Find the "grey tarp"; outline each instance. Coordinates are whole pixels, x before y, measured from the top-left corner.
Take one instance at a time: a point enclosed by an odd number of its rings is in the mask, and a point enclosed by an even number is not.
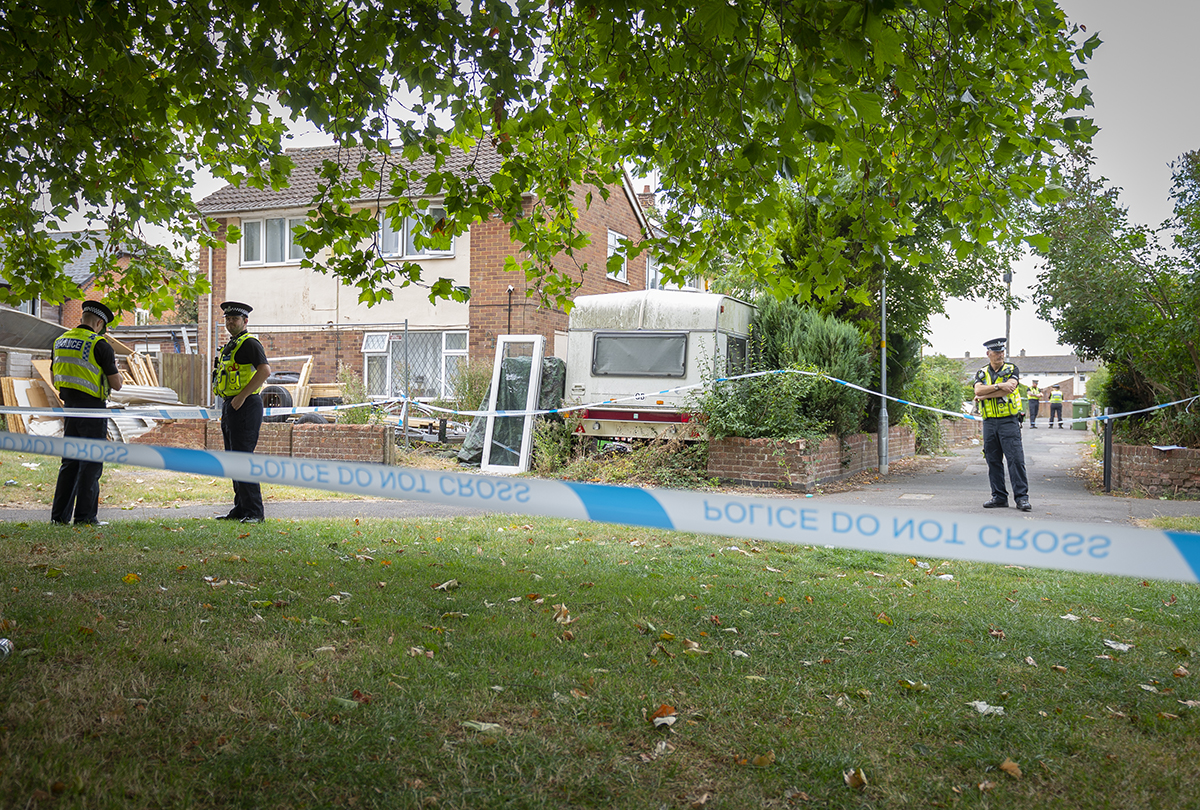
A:
[[[501,387],[496,406],[498,410],[524,410],[527,397],[532,357],[514,357],[501,360]],[[565,362],[559,357],[545,357],[542,361],[541,383],[536,408],[542,410],[560,408],[565,392]],[[473,421],[457,457],[459,462],[475,466],[481,464],[486,426],[486,417],[478,416]],[[519,448],[521,444],[521,425],[523,420],[505,419],[497,421],[493,429],[493,445]],[[490,384],[482,406],[485,409],[491,394]]]

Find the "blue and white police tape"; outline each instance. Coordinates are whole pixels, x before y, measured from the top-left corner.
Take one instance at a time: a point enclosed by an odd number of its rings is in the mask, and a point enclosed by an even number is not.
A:
[[[129,407],[114,407],[99,409],[48,407],[0,406],[0,414],[12,414],[24,416],[39,416],[97,418],[109,418],[113,416],[131,416],[165,420],[220,420],[222,409],[191,406],[158,406],[136,405]],[[385,401],[323,406],[287,407],[264,408],[264,416],[273,416],[325,412],[344,411],[361,408],[383,408],[403,401],[398,399]]]
[[[393,467],[375,464],[188,449],[0,433],[0,449],[137,466],[246,481],[304,487],[376,497],[424,501],[490,511],[612,523],[804,545],[818,544],[871,551],[1200,583],[1200,534],[1149,530],[1106,524],[1072,524],[992,514],[978,516],[878,508],[804,499],[762,498],[687,491],[648,489],[529,478],[513,478]]]

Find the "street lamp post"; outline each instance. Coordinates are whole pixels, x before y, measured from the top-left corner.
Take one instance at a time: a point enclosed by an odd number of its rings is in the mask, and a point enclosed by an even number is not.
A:
[[[1005,303],[1006,319],[1006,331],[1005,335],[1006,345],[1006,349],[1011,355],[1011,298],[1012,274],[1011,270],[1004,273],[1003,278],[1007,285],[1007,291]]]
[[[880,409],[878,428],[878,466],[880,475],[888,475],[888,433],[889,429],[887,403],[887,360],[886,337],[886,270],[883,276],[881,291],[881,329],[880,342],[881,364],[881,386]]]

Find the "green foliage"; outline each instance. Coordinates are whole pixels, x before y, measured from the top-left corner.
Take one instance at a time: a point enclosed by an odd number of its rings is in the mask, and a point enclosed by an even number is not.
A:
[[[571,459],[573,443],[572,424],[564,421],[540,418],[535,421],[532,435],[533,445],[532,460],[534,473],[541,476],[549,476],[558,473]]]
[[[1079,151],[1068,162],[1068,197],[1039,214],[1048,242],[1037,250],[1045,263],[1033,295],[1042,316],[1054,325],[1061,338],[1083,356],[1100,358],[1111,368],[1107,389],[1109,405],[1122,412],[1200,394],[1200,220],[1194,215],[1200,191],[1200,174],[1195,153],[1187,153],[1174,164],[1175,217],[1157,229],[1129,223],[1117,189],[1091,176],[1092,155]],[[1155,436],[1185,445],[1200,444],[1200,435],[1184,408],[1178,406],[1171,412],[1125,419],[1133,430],[1140,421],[1153,420]]]
[[[1101,412],[1111,405],[1108,388],[1111,380],[1111,376],[1107,366],[1101,365],[1088,379],[1086,383],[1086,398],[1097,405]]]
[[[806,438],[824,438],[832,423],[816,407],[823,389],[830,387],[831,383],[812,376],[792,374],[774,374],[717,384],[706,390],[697,403],[701,418],[710,438],[718,439],[733,436],[749,438],[777,438],[791,440]]]
[[[459,367],[451,376],[450,382],[452,401],[443,404],[457,410],[474,410],[486,408],[485,399],[491,382],[492,366],[481,363],[468,363]]]
[[[677,438],[631,441],[629,452],[618,452],[612,442],[598,448],[592,439],[580,438],[569,462],[561,470],[561,477],[569,480],[682,489],[703,488],[711,483],[707,476],[707,442],[685,442]]]
[[[961,411],[963,402],[973,399],[972,386],[967,382],[959,364],[943,355],[932,355],[924,358],[920,363],[914,380],[906,389],[904,399],[957,413]],[[920,408],[906,407],[906,417],[912,420],[916,434],[918,452],[934,453],[943,450],[940,427],[942,419],[951,418]]]
[[[109,3],[9,3],[0,37],[2,108],[12,112],[0,138],[0,228],[5,237],[3,276],[15,295],[56,301],[78,292],[61,267],[76,248],[46,236],[71,215],[104,227],[109,249],[131,242],[142,222],[165,227],[177,236],[176,252],[140,253],[134,271],[119,278],[110,262],[96,265],[115,307],[169,306],[169,290],[203,282],[183,274],[187,242],[216,247],[215,223],[199,215],[189,192],[197,170],[249,188],[285,185],[293,162],[284,152],[285,120],[304,120],[345,148],[343,161],[322,166],[320,188],[308,203],[310,225],[296,240],[322,262],[303,261],[356,287],[368,304],[392,297],[394,288],[422,282],[433,299],[464,299],[469,292],[413,263],[389,264],[377,251],[378,222],[360,208],[362,199],[389,199],[388,215],[421,217],[430,244],[444,241],[498,210],[521,250],[507,268],[526,273],[538,293],[557,302],[572,292],[588,241],[578,230],[578,183],[608,189],[628,164],[639,173],[659,172],[667,237],[640,242],[630,253],[653,248],[681,276],[703,267],[725,246],[749,245],[748,270],[779,295],[805,298],[858,284],[859,273],[887,262],[918,269],[930,263],[925,242],[905,240],[927,221],[959,260],[986,245],[1017,238],[1011,214],[1021,201],[1049,202],[1056,195],[1051,155],[1095,132],[1081,113],[1090,102],[1082,68],[1099,41],[1082,38],[1051,0],[980,5],[942,0],[914,3],[813,0],[788,4],[707,0],[695,4],[515,2],[423,5],[390,0],[189,3],[143,0],[135,8]],[[768,242],[752,238],[779,219],[784,186],[812,202],[790,268],[781,273]],[[446,168],[452,156],[485,139],[499,151],[502,166],[469,178]],[[447,217],[433,221],[427,197],[442,198]],[[388,159],[363,161],[359,146]]]
[[[870,387],[872,380],[872,366],[866,338],[857,328],[832,316],[820,314],[812,307],[763,295],[756,302],[758,309],[753,331],[756,370],[769,370],[789,368],[816,371],[855,385]],[[823,422],[838,435],[853,434],[862,428],[867,402],[867,394],[834,382],[822,381],[795,393],[802,396],[796,402],[796,408],[805,425]]]
[[[336,380],[341,387],[343,404],[352,404],[368,402],[369,398],[361,377],[352,367],[345,363],[339,363]],[[343,424],[376,424],[381,423],[385,415],[381,409],[374,407],[363,407],[335,411],[337,422]]]

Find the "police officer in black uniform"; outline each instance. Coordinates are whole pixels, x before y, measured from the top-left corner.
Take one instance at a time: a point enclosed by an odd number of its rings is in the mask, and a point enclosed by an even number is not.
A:
[[[264,349],[259,341],[247,332],[248,320],[252,307],[244,303],[228,301],[220,305],[225,315],[225,327],[231,338],[214,361],[213,384],[215,394],[223,399],[221,423],[225,451],[254,452],[259,436],[264,410],[259,392],[271,372]],[[259,482],[232,481],[235,495],[233,508],[228,514],[214,516],[220,520],[234,520],[246,523],[263,523],[264,510]]]
[[[108,391],[122,389],[122,383],[113,348],[103,334],[115,316],[105,304],[95,301],[85,301],[82,305],[81,324],[60,336],[54,343],[52,358],[53,381],[65,408],[105,409]],[[51,510],[51,522],[61,524],[69,523],[73,517],[75,524],[104,525],[98,518],[99,483],[103,470],[103,463],[63,457],[61,463]],[[64,436],[103,440],[107,438],[107,418],[68,416],[64,420]]]
[[[983,504],[984,508],[1001,508],[1009,506],[1004,477],[1004,460],[1006,460],[1017,508],[1025,512],[1031,511],[1020,425],[1019,372],[1015,365],[1005,362],[1005,338],[996,338],[985,343],[989,363],[976,373],[974,389],[983,419],[984,454],[987,462],[992,499]]]

